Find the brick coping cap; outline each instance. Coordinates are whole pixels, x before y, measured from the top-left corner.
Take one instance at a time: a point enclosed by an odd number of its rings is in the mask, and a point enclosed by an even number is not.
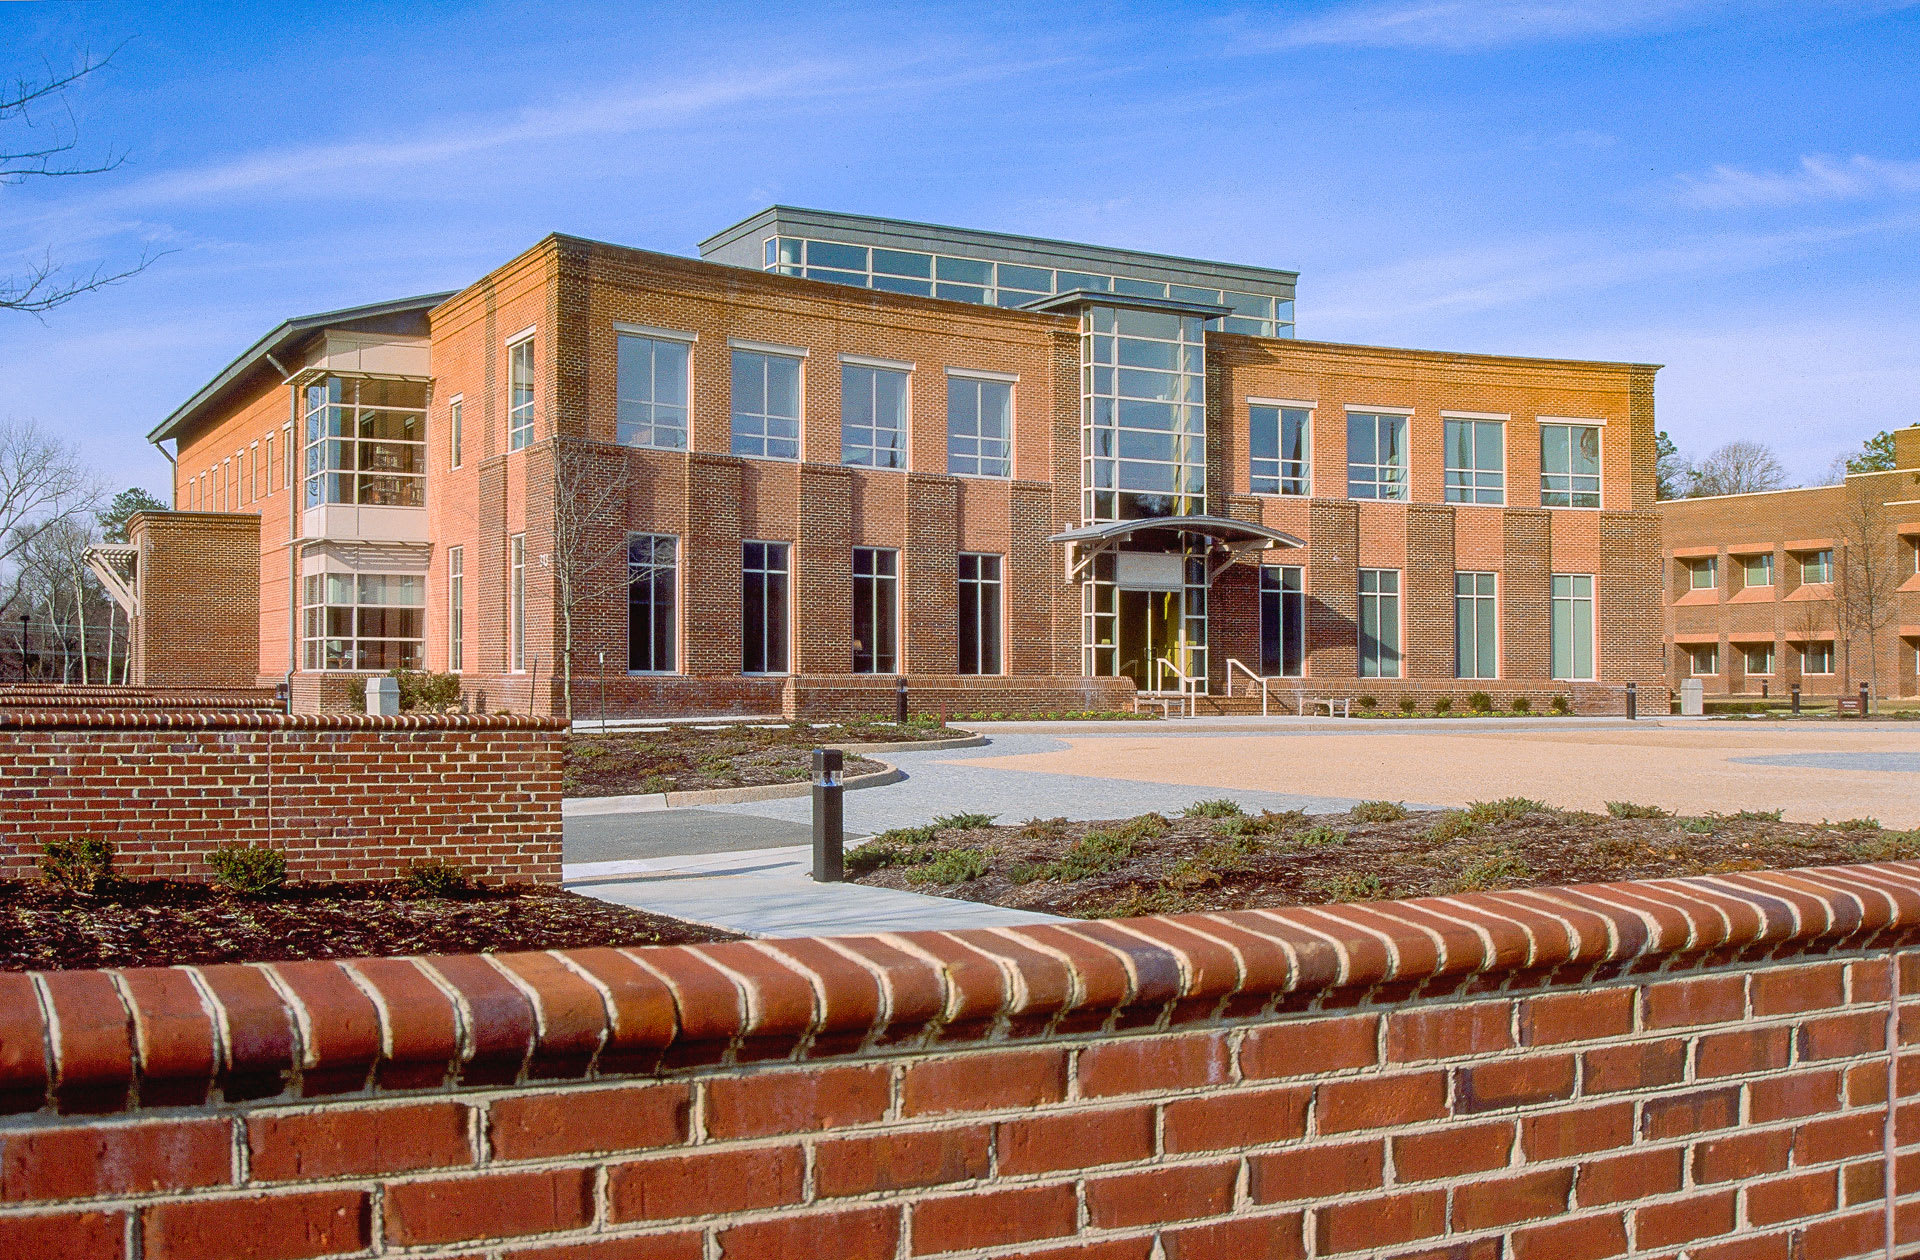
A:
[[[0,729],[253,729],[318,731],[341,730],[432,731],[566,730],[570,724],[564,718],[509,714],[406,714],[391,716],[356,714],[293,714],[231,710],[200,712],[165,710],[6,709],[0,698]]]
[[[1177,1011],[1251,1014],[1273,1000],[1456,977],[1476,990],[1588,979],[1611,963],[1651,971],[1665,956],[1738,962],[1810,946],[1869,949],[1920,925],[1920,862],[1900,861],[1352,904],[836,938],[761,939],[688,946],[0,974],[0,1110],[125,1110],[213,1086],[232,1099],[364,1092],[395,1070],[406,1081],[602,1078],[657,1072],[664,1064],[754,1060],[878,1048],[900,1049],[1005,1039],[1010,1029],[1157,1028]]]

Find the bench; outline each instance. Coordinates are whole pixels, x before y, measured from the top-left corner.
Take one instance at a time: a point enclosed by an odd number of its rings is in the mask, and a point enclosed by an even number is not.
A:
[[[1134,702],[1134,712],[1138,713],[1149,707],[1159,708],[1163,718],[1184,717],[1187,713],[1187,702],[1183,697],[1158,695],[1136,695]]]
[[[1351,716],[1352,699],[1345,697],[1323,697],[1307,701],[1317,710],[1323,706],[1326,711],[1326,716],[1330,718],[1337,716],[1347,718]]]

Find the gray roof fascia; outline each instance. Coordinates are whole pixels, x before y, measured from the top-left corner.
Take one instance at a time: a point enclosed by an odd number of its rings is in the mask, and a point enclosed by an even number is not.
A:
[[[1170,312],[1207,319],[1227,317],[1235,313],[1234,308],[1223,305],[1113,293],[1095,290],[1076,289],[1023,304],[1015,309],[1049,313],[1064,313],[1088,305],[1114,306]]]

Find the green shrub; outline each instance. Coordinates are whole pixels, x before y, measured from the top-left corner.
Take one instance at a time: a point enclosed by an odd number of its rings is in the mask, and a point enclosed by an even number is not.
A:
[[[1023,823],[1019,834],[1021,838],[1043,840],[1060,838],[1064,836],[1069,822],[1064,816],[1051,818],[1030,818]]]
[[[1357,706],[1361,709],[1370,711],[1376,708],[1378,703],[1377,699],[1371,695],[1361,695],[1356,702]]]
[[[1235,801],[1229,798],[1211,798],[1196,801],[1188,805],[1183,811],[1184,816],[1190,818],[1221,818],[1242,816],[1244,812],[1241,806]]]
[[[888,867],[913,865],[926,859],[925,850],[933,839],[934,829],[929,826],[898,828],[883,832],[845,852],[844,865],[847,871],[857,874]]]
[[[1868,817],[1861,817],[1844,820],[1830,824],[1833,829],[1847,831],[1879,831],[1883,826],[1876,818]]]
[[[215,849],[207,858],[214,872],[214,883],[225,891],[243,895],[260,895],[277,891],[286,883],[286,862],[283,854],[276,850],[261,846],[226,845]]]
[[[113,883],[114,846],[108,841],[96,838],[87,838],[76,841],[51,841],[44,846],[39,863],[42,879],[61,891],[81,896],[91,896]]]
[[[1556,715],[1567,715],[1571,713],[1571,701],[1566,695],[1555,695],[1550,699],[1549,708]]]
[[[1681,830],[1694,834],[1711,834],[1714,829],[1713,821],[1705,819],[1689,819],[1680,823]]]
[[[936,816],[930,825],[936,830],[952,830],[967,831],[981,829],[992,826],[998,815],[973,812],[946,815]]]
[[[1743,809],[1730,816],[1736,821],[1770,821],[1777,822],[1782,820],[1783,810],[1779,809],[1767,810],[1760,810]]]
[[[1550,806],[1532,799],[1514,796],[1492,801],[1472,802],[1466,812],[1473,821],[1486,825],[1518,821],[1533,813],[1550,813],[1555,812]]]
[[[1459,891],[1481,891],[1509,885],[1532,878],[1532,868],[1521,858],[1507,851],[1501,851],[1483,855],[1464,866],[1453,885]]]
[[[1352,817],[1362,823],[1389,823],[1399,821],[1407,817],[1408,811],[1404,805],[1384,800],[1362,801],[1350,811]]]
[[[1468,696],[1468,706],[1471,712],[1486,714],[1491,712],[1493,708],[1493,703],[1491,695],[1483,691],[1475,691]]]
[[[1371,900],[1379,897],[1382,891],[1382,884],[1379,875],[1370,873],[1364,875],[1350,872],[1340,874],[1317,882],[1312,886],[1315,892],[1332,902],[1347,902]]]
[[[1074,843],[1061,860],[1043,866],[1036,878],[1067,881],[1091,877],[1117,869],[1136,854],[1136,840],[1115,832],[1096,830],[1089,832]]]
[[[1467,810],[1453,810],[1442,814],[1429,828],[1427,834],[1428,839],[1435,843],[1445,843],[1477,833],[1484,829],[1483,824],[1472,818]]]
[[[441,711],[451,710],[457,706],[461,689],[460,675],[416,670],[396,669],[390,672],[397,684],[400,710]]]
[[[1410,715],[1414,714],[1417,710],[1417,702],[1411,697],[1403,697],[1398,703],[1398,708],[1403,714]]]
[[[1159,814],[1150,812],[1125,821],[1115,829],[1115,833],[1125,839],[1136,842],[1159,839],[1167,835],[1171,830],[1171,825],[1166,818]]]
[[[952,885],[978,879],[987,872],[988,866],[983,850],[971,848],[945,850],[936,857],[909,870],[906,877],[909,883]]]
[[[441,898],[471,889],[471,875],[465,868],[444,859],[414,861],[405,874],[404,881],[408,894],[415,897]]]
[[[1529,714],[1532,710],[1532,703],[1529,697],[1522,695],[1514,698],[1511,704],[1511,711],[1517,714]]]
[[[1343,844],[1347,839],[1347,833],[1324,824],[1320,824],[1289,836],[1290,843],[1300,847],[1315,848]]]
[[[1436,715],[1443,715],[1449,713],[1453,707],[1451,697],[1441,696],[1434,700],[1432,710]]]
[[[1653,819],[1669,817],[1672,812],[1656,805],[1645,805],[1624,801],[1607,801],[1606,806],[1607,813],[1614,818],[1627,819]]]

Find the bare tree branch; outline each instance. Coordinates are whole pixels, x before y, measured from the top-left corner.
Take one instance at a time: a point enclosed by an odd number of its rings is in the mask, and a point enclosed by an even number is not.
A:
[[[103,494],[99,483],[68,445],[31,422],[0,421],[0,576],[4,576],[20,553],[31,546],[41,533],[88,515],[96,509]]]
[[[1782,488],[1786,483],[1785,470],[1772,450],[1764,444],[1750,439],[1736,439],[1715,450],[1692,469],[1688,493],[1691,498],[1760,492]]]
[[[625,590],[628,580],[626,522],[627,490],[623,450],[557,437],[551,440],[553,480],[553,553],[545,559],[552,571],[555,604],[560,615],[559,663],[566,716],[572,719],[576,624],[593,605]]]
[[[57,129],[53,139],[41,147],[18,150],[0,149],[0,184],[17,182],[30,176],[55,177],[103,173],[123,164],[127,154],[110,150],[102,160],[87,166],[55,166],[52,159],[79,148],[79,126],[65,92],[72,86],[108,65],[127,41],[123,41],[98,60],[84,50],[72,68],[56,72],[49,64],[42,78],[15,77],[0,93],[0,124],[19,120],[30,130],[38,126],[31,109],[37,102],[58,103],[67,121],[64,137]]]
[[[1872,478],[1849,479],[1836,515],[1836,531],[1843,546],[1835,582],[1836,613],[1848,652],[1848,671],[1851,676],[1856,668],[1856,650],[1863,651],[1870,694],[1879,695],[1878,665],[1883,631],[1896,619],[1899,609],[1898,588],[1904,579],[1901,551],[1884,507],[1884,495],[1875,488]]]

